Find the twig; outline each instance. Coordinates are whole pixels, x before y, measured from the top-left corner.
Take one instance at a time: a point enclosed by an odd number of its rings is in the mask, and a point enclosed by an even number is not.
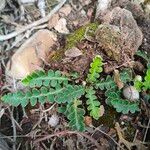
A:
[[[96,128],[92,125],[90,126],[97,130],[101,132],[103,134],[111,139],[117,146],[123,150],[123,148],[119,145],[115,139],[114,139],[109,135],[103,131],[98,128]]]
[[[16,150],[16,127],[13,115],[13,107],[11,112],[10,108],[8,108],[8,109],[10,113],[11,120],[13,129],[13,150]]]
[[[23,27],[24,28],[18,29],[18,30],[13,32],[6,35],[0,35],[0,41],[2,41],[10,39],[26,31],[27,30],[28,30],[34,27],[44,23],[48,21],[52,16],[53,15],[64,5],[67,0],[61,0],[61,1],[48,15],[43,18],[41,18],[41,19],[34,22],[28,25]]]
[[[144,136],[143,141],[144,142],[145,142],[147,134],[150,124],[150,117],[148,123]]]
[[[91,141],[91,142],[95,144],[96,147],[100,150],[101,148],[101,147],[97,141],[90,136],[85,133],[74,131],[66,131],[68,130],[60,132],[45,136],[46,137],[40,138],[34,141],[34,145],[38,143],[39,142],[49,139],[56,136],[60,136],[58,137],[68,134],[77,134],[86,138]]]

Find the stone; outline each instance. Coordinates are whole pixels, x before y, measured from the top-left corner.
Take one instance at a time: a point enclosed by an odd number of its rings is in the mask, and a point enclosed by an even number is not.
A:
[[[10,60],[8,61],[6,69],[6,75],[11,77],[15,79],[21,79],[32,73],[33,71],[41,69],[44,61],[47,62],[47,56],[51,49],[52,49],[53,45],[57,43],[57,39],[56,35],[52,32],[46,29],[42,29],[37,32],[31,37],[17,50],[16,51]]]
[[[96,39],[97,41],[100,45],[107,55],[109,57],[114,60],[118,62],[122,62],[123,63],[129,61],[133,58],[133,56],[138,49],[139,47],[142,43],[143,35],[134,18],[133,17],[131,12],[125,9],[119,8],[121,7],[116,7],[111,11],[106,14],[103,18],[103,22],[98,28],[96,32]]]

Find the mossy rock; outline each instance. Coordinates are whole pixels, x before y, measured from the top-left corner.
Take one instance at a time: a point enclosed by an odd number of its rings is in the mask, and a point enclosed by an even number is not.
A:
[[[70,49],[74,47],[83,40],[85,39],[85,33],[89,35],[89,36],[93,36],[94,37],[96,29],[97,29],[99,25],[96,21],[96,23],[90,23],[84,26],[83,26],[76,30],[72,33],[66,37],[66,43],[65,48],[62,48],[58,50],[53,52],[53,54],[49,56],[49,58],[50,62],[57,61],[61,61],[65,56],[64,54],[66,50]]]
[[[65,50],[69,49],[75,46],[76,46],[76,44],[80,42],[86,38],[84,36],[87,31],[89,36],[94,36],[94,34],[96,30],[97,29],[99,24],[97,23],[90,23],[86,25],[81,27],[72,33],[73,34],[68,35],[68,36],[66,40],[66,45]]]

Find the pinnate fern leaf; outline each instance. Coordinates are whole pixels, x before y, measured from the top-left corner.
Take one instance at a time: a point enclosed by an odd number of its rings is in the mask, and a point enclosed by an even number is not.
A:
[[[130,69],[124,69],[124,70],[120,72],[120,78],[123,83],[129,82],[132,81],[132,74]]]
[[[97,81],[97,79],[101,76],[99,75],[103,70],[102,66],[103,64],[101,56],[97,55],[96,55],[94,59],[93,60],[93,61],[90,65],[89,73],[87,77],[87,81],[91,82],[92,83],[96,81]]]
[[[144,79],[146,81],[143,82],[143,86],[145,87],[143,87],[145,91],[146,90],[150,89],[150,69],[148,69],[146,73],[146,75]]]
[[[104,79],[100,80],[95,86],[97,90],[98,89],[102,90],[107,89],[107,90],[112,88],[116,87],[116,85],[114,81],[111,76],[108,75],[104,81]]]
[[[137,111],[139,111],[138,103],[132,102],[127,101],[129,100],[119,99],[113,99],[111,102],[111,103],[116,110],[118,112],[122,112],[124,114],[128,114],[129,112],[134,113]]]
[[[66,117],[70,120],[69,124],[70,128],[71,126],[73,130],[83,131],[85,130],[84,117],[85,112],[84,109],[78,107],[82,104],[82,102],[78,100],[74,100],[69,106],[68,110],[68,114],[70,114]]]
[[[49,70],[48,73],[46,73],[42,71],[38,71],[34,72],[30,75],[29,75],[24,79],[22,81],[23,84],[31,87],[41,87],[42,85],[46,86],[50,86],[55,87],[58,85],[56,84],[60,84],[62,83],[67,84],[69,79],[66,77],[62,75],[60,71],[57,71]]]
[[[96,95],[94,94],[96,93],[94,89],[92,88],[94,87],[90,87],[86,89],[86,93],[85,97],[87,98],[86,104],[89,106],[87,108],[90,112],[90,117],[91,115],[94,119],[98,120],[100,116],[100,103],[97,99]]]
[[[52,102],[63,103],[68,102],[68,103],[74,100],[74,98],[80,98],[84,93],[84,88],[81,86],[76,86],[78,85],[73,86],[69,85],[65,87],[53,88],[41,87],[40,89],[34,88],[29,91],[23,92],[19,91],[15,93],[9,93],[3,96],[2,99],[4,102],[9,104],[13,106],[17,106],[21,104],[24,107],[30,102],[32,106],[36,105],[37,103],[38,102],[43,103],[48,102]]]
[[[131,102],[127,100],[121,98],[120,94],[122,93],[118,90],[116,91],[114,91],[109,90],[105,92],[105,94],[107,97],[107,104],[111,105],[112,106],[116,109],[117,112],[122,112],[124,114],[128,114],[129,112],[134,113],[137,111],[139,111],[139,106],[137,105],[140,105],[136,102]]]

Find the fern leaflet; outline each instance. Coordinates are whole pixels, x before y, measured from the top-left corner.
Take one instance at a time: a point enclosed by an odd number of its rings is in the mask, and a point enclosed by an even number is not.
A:
[[[143,86],[145,87],[143,87],[145,91],[146,90],[150,89],[150,69],[148,69],[146,73],[146,75],[144,79],[146,81],[143,82]]]

